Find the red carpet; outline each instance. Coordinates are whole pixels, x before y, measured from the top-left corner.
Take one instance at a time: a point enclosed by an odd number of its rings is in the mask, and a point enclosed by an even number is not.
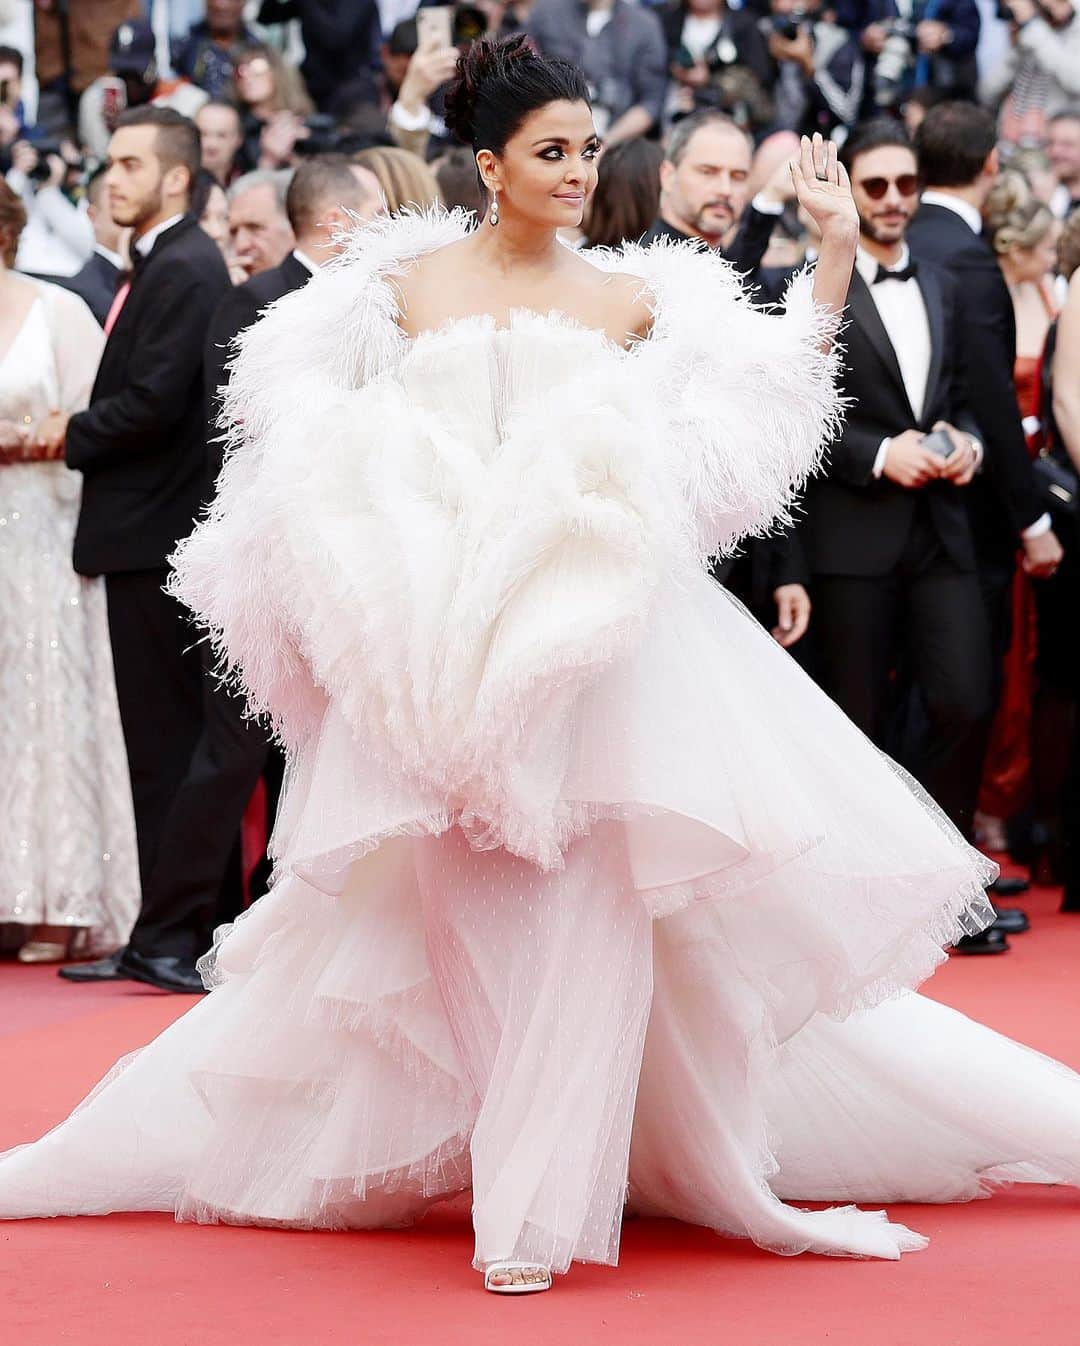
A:
[[[931,1248],[895,1264],[808,1257],[780,1258],[700,1230],[664,1222],[628,1221],[619,1269],[577,1268],[547,1296],[502,1301],[482,1294],[468,1265],[471,1245],[465,1209],[443,1211],[413,1231],[366,1234],[303,1234],[177,1225],[163,1214],[0,1224],[0,1342],[5,1346],[219,1346],[254,1343],[260,1346],[429,1346],[590,1346],[591,1342],[638,1346],[819,1346],[1072,1346],[1080,1340],[1080,1194],[1064,1189],[1025,1188],[965,1206],[894,1208],[895,1217],[931,1236]],[[60,982],[52,969],[25,968],[0,963],[0,1149],[32,1138],[63,1115],[118,1056],[142,1043],[185,1009],[188,1002],[130,986],[76,987]],[[1048,1053],[1080,1067],[1080,916],[1057,916],[1054,893],[1038,892],[1025,902],[1034,926],[1003,958],[953,960],[931,983],[935,996]]]

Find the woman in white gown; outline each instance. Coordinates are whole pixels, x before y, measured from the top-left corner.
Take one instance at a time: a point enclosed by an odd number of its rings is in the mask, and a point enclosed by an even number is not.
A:
[[[476,1264],[492,1289],[542,1289],[575,1259],[615,1263],[624,1203],[750,1238],[773,1250],[894,1258],[926,1241],[877,1210],[800,1211],[782,1199],[966,1200],[1005,1180],[1080,1180],[1080,1077],[913,993],[954,938],[992,919],[982,891],[995,872],[703,571],[703,558],[781,520],[836,427],[832,334],[854,252],[855,213],[832,152],[804,143],[796,188],[824,232],[815,278],[795,281],[782,316],[754,311],[725,263],[681,244],[585,259],[556,244],[555,228],[576,223],[595,176],[596,145],[581,74],[515,43],[475,46],[448,101],[449,116],[473,147],[494,208],[475,232],[462,214],[405,216],[358,230],[348,254],[243,335],[225,410],[233,442],[212,512],[177,555],[175,588],[205,621],[256,711],[269,714],[290,751],[291,772],[276,838],[278,881],[205,960],[213,992],[144,1051],[121,1063],[66,1123],[0,1161],[0,1217],[158,1209],[185,1219],[324,1229],[405,1224],[443,1196],[472,1189]]]
[[[70,557],[80,498],[80,476],[63,465],[63,438],[67,417],[87,404],[104,341],[100,329],[83,302],[60,288],[27,279],[9,270],[25,213],[16,195],[0,180],[0,273],[0,779],[0,922],[22,927],[27,935],[18,953],[22,962],[58,961],[72,953],[100,954],[123,946],[138,910],[139,892],[130,786],[114,683],[103,582],[75,575]]]

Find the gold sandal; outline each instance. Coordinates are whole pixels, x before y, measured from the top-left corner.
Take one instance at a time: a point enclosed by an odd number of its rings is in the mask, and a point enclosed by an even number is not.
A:
[[[484,1289],[494,1294],[524,1294],[541,1292],[552,1289],[552,1275],[550,1269],[538,1263],[514,1261],[502,1261],[489,1264],[484,1270]],[[516,1275],[522,1278],[525,1273],[540,1273],[536,1280],[512,1279]],[[510,1277],[505,1283],[495,1283],[495,1277]]]

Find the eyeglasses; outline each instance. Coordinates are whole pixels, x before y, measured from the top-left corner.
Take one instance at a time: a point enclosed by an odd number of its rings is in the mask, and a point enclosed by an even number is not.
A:
[[[916,195],[919,189],[919,180],[917,174],[900,174],[897,178],[889,178],[878,176],[870,177],[857,184],[862,191],[872,200],[881,200],[886,194],[890,186],[894,184],[901,196],[910,197]]]

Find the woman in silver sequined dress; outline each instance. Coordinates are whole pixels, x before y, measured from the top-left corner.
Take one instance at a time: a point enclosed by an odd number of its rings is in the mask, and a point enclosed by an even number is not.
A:
[[[67,291],[20,276],[10,269],[24,216],[18,199],[0,179],[0,764],[0,923],[20,927],[22,962],[58,961],[71,954],[103,952],[123,944],[138,909],[139,895],[129,780],[114,687],[103,582],[76,576],[70,563],[81,481],[62,461],[66,417],[86,405],[103,343],[102,333],[83,302]]]

